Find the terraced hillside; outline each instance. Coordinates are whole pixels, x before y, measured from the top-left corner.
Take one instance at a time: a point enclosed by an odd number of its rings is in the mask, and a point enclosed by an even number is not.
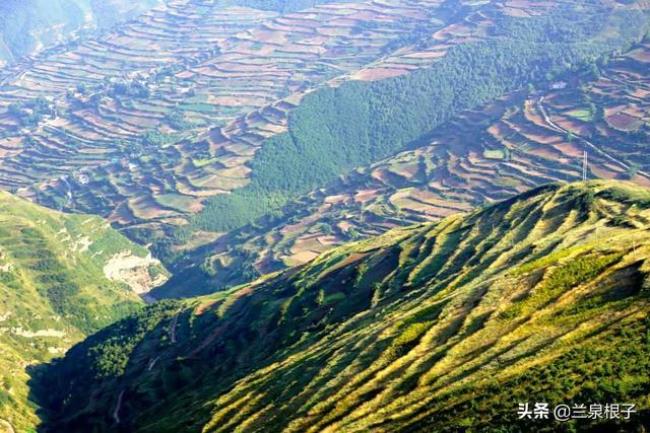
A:
[[[157,260],[152,259],[145,249],[132,243],[112,229],[106,222],[97,217],[78,215],[65,215],[42,208],[0,191],[0,432],[9,424],[19,432],[24,432],[37,424],[36,405],[28,402],[27,371],[55,356],[60,356],[71,346],[87,335],[139,309],[143,303],[139,296],[165,280],[166,272]]]
[[[439,222],[391,231],[381,237],[337,248],[306,265],[277,274],[237,290],[185,301],[160,303],[91,337],[43,372],[41,386],[58,393],[43,396],[52,412],[44,431],[93,432],[403,432],[644,431],[650,426],[649,336],[650,191],[628,183],[601,182],[545,186],[464,216],[453,215]],[[630,420],[529,421],[517,419],[518,402],[559,404],[634,403],[637,411]]]
[[[166,4],[98,39],[84,41],[65,50],[17,66],[5,76],[0,92],[0,125],[6,131],[0,141],[0,187],[16,191],[51,207],[100,214],[117,223],[127,225],[153,223],[182,224],[203,208],[208,197],[223,194],[249,184],[252,174],[252,160],[267,139],[287,130],[290,111],[314,89],[397,77],[435,65],[454,47],[476,44],[487,38],[504,38],[495,31],[495,23],[505,17],[523,22],[550,13],[595,15],[637,11],[639,3],[604,1],[577,9],[573,3],[487,2],[421,0],[372,1],[319,4],[312,8],[282,13],[279,8],[250,9],[274,2],[231,1],[226,8],[220,3],[191,0],[169,0]],[[613,39],[622,38],[614,21],[606,33],[590,41],[610,47]]]
[[[25,56],[34,55],[44,50],[53,49],[56,45],[79,38],[82,34],[105,30],[114,25],[131,18],[149,9],[160,2],[156,0],[149,0],[134,2],[122,0],[101,1],[95,0],[4,0],[0,6],[0,67],[13,64]]]
[[[199,210],[204,197],[227,191],[246,183],[249,170],[245,165],[264,138],[286,129],[286,111],[299,102],[306,91],[334,77],[355,72],[403,44],[400,40],[416,32],[434,32],[446,24],[433,16],[440,1],[424,1],[370,2],[325,5],[280,16],[275,12],[247,8],[195,1],[173,1],[99,39],[82,42],[79,46],[16,68],[15,73],[5,79],[0,96],[0,105],[8,110],[0,119],[2,127],[15,130],[0,141],[4,156],[0,170],[1,187],[17,189],[24,195],[36,194],[46,204],[110,215],[113,221],[125,223],[177,217]],[[415,60],[401,72],[430,64],[430,60]],[[445,51],[443,43],[435,49]]]
[[[235,231],[204,247],[193,251],[178,266],[178,281],[209,279],[215,288],[238,284],[261,274],[307,262],[326,250],[349,241],[382,233],[392,228],[424,221],[438,220],[452,214],[506,198],[547,182],[576,180],[581,178],[583,151],[589,152],[589,178],[628,179],[640,185],[650,186],[650,158],[646,148],[650,138],[650,44],[647,40],[629,51],[585,70],[580,74],[552,81],[544,88],[515,92],[475,110],[465,112],[436,130],[427,140],[412,149],[353,173],[325,189],[320,189],[286,207],[281,215]],[[180,286],[173,280],[158,292],[162,295],[178,295]]]

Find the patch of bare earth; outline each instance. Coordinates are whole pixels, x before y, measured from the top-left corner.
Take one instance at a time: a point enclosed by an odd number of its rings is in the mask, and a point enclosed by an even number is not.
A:
[[[151,275],[150,270],[153,267],[159,267],[161,263],[150,255],[144,257],[140,257],[133,254],[129,251],[125,251],[112,257],[104,267],[104,273],[107,278],[114,281],[118,281],[126,284],[136,293],[140,295],[146,294],[154,288],[164,283],[167,278],[164,274],[159,273],[155,277]]]

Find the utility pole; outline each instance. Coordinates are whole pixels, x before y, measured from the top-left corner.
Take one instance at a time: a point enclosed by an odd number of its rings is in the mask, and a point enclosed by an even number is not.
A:
[[[588,179],[588,152],[586,149],[583,154],[582,179],[585,183]]]

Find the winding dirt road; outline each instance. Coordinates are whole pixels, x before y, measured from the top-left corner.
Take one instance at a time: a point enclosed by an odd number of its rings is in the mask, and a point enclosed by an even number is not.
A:
[[[113,419],[115,420],[116,424],[120,424],[121,420],[120,421],[119,413],[121,409],[125,392],[125,390],[122,390],[119,395],[118,398],[117,402],[116,407],[113,413]]]
[[[176,330],[180,314],[180,313],[176,314],[172,321],[170,325],[170,329],[169,331],[171,343],[176,344],[177,340],[176,339]]]
[[[549,126],[552,129],[563,134],[572,134],[574,138],[585,144],[589,148],[604,158],[628,170],[630,169],[630,165],[622,161],[611,155],[582,136],[572,131],[569,131],[553,122],[544,104],[545,97],[541,96],[537,102],[537,106],[544,120]],[[640,170],[636,173],[650,179],[650,175],[649,174]]]

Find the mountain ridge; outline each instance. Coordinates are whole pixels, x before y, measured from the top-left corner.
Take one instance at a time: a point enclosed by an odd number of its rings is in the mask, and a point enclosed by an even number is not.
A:
[[[191,300],[164,303],[104,330],[71,350],[66,357],[49,368],[44,386],[83,396],[86,389],[94,389],[92,407],[83,397],[64,403],[54,395],[44,404],[55,414],[43,430],[159,432],[185,431],[226,432],[366,432],[462,431],[460,426],[478,431],[560,431],[555,423],[516,424],[516,399],[541,397],[551,402],[619,399],[636,403],[642,416],[628,424],[610,424],[615,429],[637,428],[648,415],[647,343],[642,343],[650,326],[647,320],[650,258],[646,240],[650,238],[650,191],[624,183],[594,182],[587,184],[549,185],[463,216],[451,216],[441,222],[395,230],[380,237],[335,249],[306,265],[266,277],[250,286]],[[603,423],[568,423],[566,427],[589,432],[605,428]],[[604,367],[586,367],[571,359],[596,356]],[[549,380],[560,371],[572,380]],[[112,415],[118,400],[119,423]],[[176,397],[162,401],[157,396],[172,394]]]

